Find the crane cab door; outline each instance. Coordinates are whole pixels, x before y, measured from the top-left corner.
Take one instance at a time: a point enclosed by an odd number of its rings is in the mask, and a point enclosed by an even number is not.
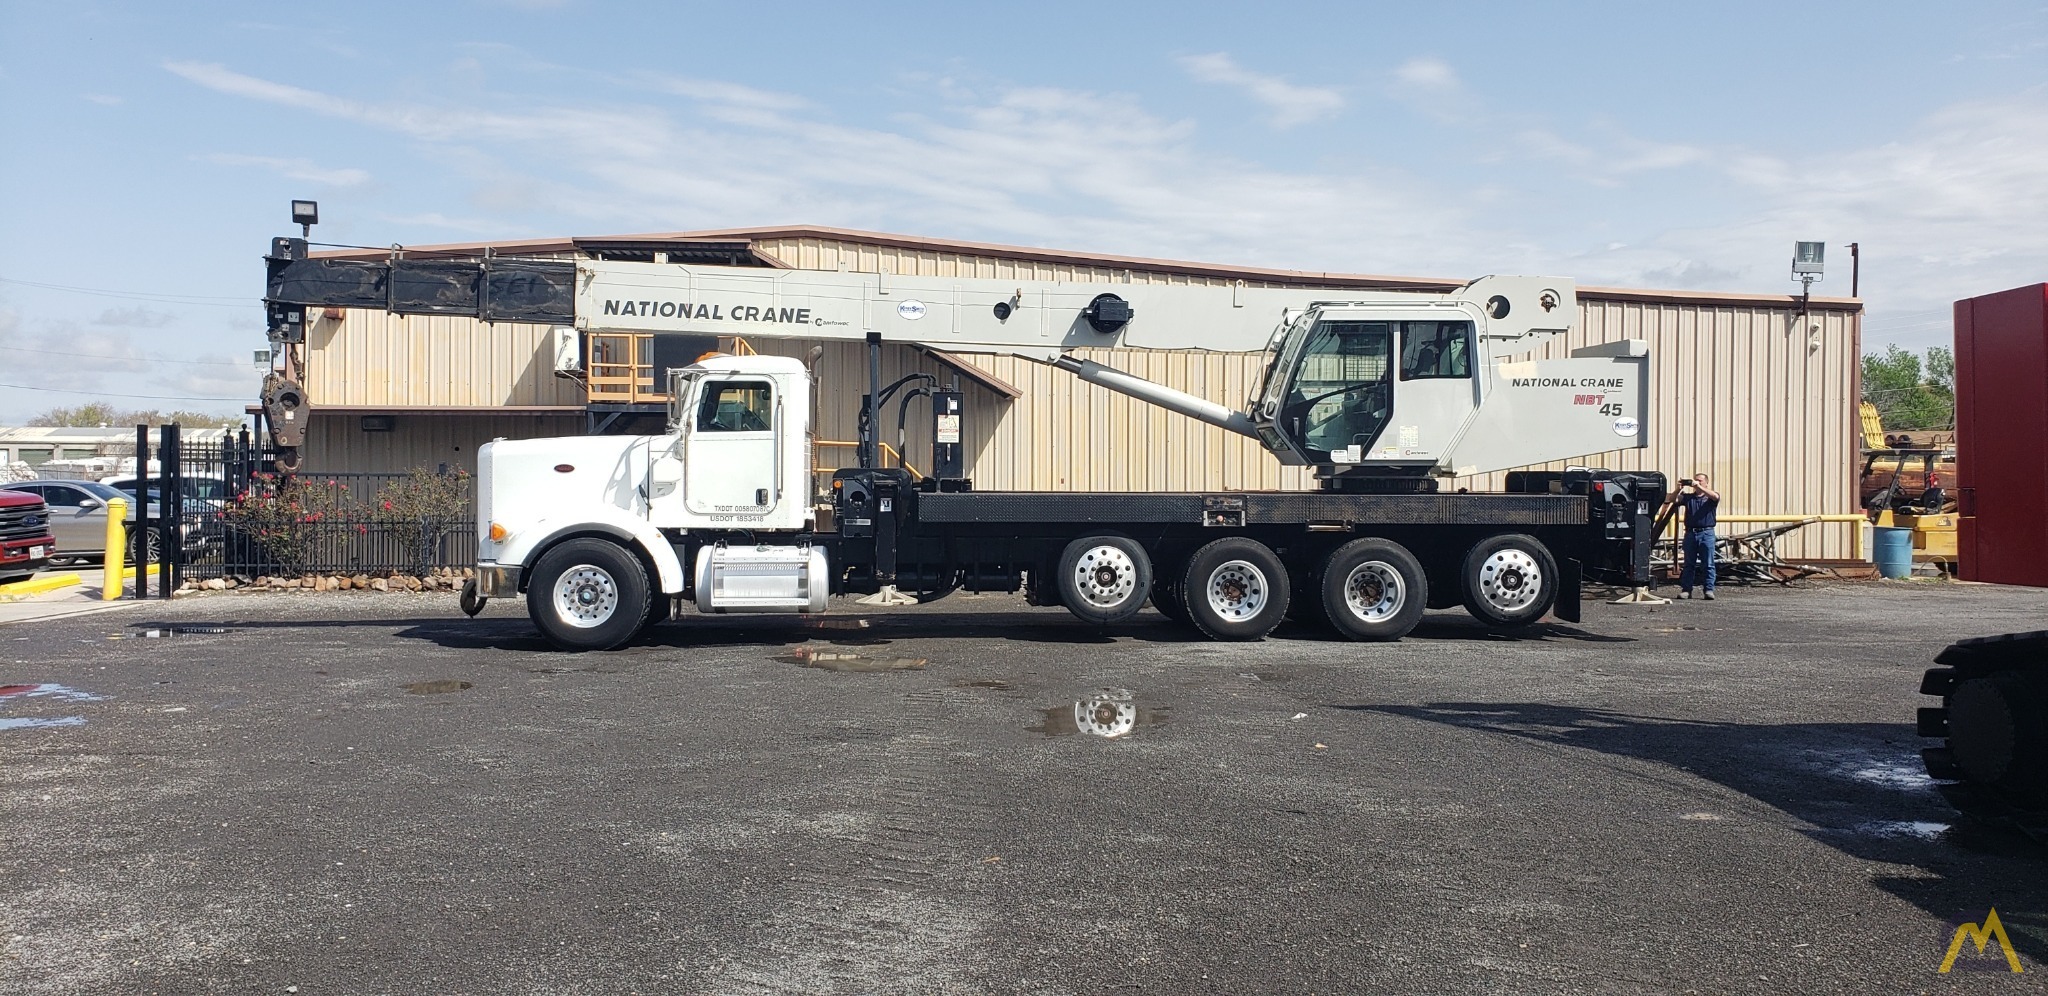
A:
[[[780,466],[782,451],[783,400],[772,377],[757,375],[697,377],[694,403],[683,412],[684,466],[684,505],[689,513],[756,522],[774,511],[781,502]]]
[[[1472,321],[1435,319],[1393,322],[1397,353],[1396,412],[1382,438],[1377,456],[1417,462],[1434,462],[1445,456],[1462,432],[1479,401],[1474,328]]]

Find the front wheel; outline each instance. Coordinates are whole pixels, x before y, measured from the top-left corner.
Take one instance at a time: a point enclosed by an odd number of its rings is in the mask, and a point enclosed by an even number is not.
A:
[[[1364,641],[1391,641],[1401,639],[1420,622],[1428,600],[1427,576],[1416,558],[1400,544],[1385,539],[1365,538],[1349,542],[1331,553],[1319,572],[1321,609],[1333,628],[1350,639]]]
[[[1465,560],[1462,574],[1464,604],[1472,616],[1492,627],[1518,627],[1534,623],[1550,610],[1557,597],[1560,580],[1554,557],[1540,540],[1525,534],[1503,534],[1484,539],[1471,550]]]
[[[558,544],[541,557],[530,574],[527,595],[529,615],[545,637],[558,648],[571,651],[616,649],[638,635],[652,608],[649,579],[640,559],[618,544],[604,539],[580,538]]]
[[[1263,543],[1244,537],[1225,537],[1201,547],[1190,559],[1182,586],[1189,622],[1212,639],[1245,641],[1262,639],[1284,619],[1290,599],[1290,579],[1286,568],[1275,553]]]

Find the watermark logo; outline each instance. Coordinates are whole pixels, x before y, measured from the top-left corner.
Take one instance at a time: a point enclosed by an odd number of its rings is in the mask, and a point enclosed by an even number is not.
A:
[[[1973,922],[1961,924],[1955,931],[1939,970],[1943,975],[1951,972],[1966,941],[1974,944],[1978,955],[1985,954],[1991,942],[1995,941],[2011,973],[2020,973],[2024,971],[1995,908],[1988,912],[1981,925]],[[1985,970],[1991,966],[1966,963],[1965,970]]]

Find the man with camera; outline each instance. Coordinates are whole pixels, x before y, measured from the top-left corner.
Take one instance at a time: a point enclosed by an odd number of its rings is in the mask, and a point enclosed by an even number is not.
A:
[[[1665,511],[1675,503],[1684,506],[1684,528],[1680,576],[1681,598],[1691,599],[1695,576],[1701,581],[1705,600],[1716,599],[1715,542],[1716,513],[1721,496],[1710,488],[1708,474],[1698,472],[1692,478],[1681,480],[1679,489],[1666,500]]]

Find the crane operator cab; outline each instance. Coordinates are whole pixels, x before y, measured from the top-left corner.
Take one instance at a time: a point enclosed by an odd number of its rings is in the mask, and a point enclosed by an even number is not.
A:
[[[1286,320],[1273,339],[1264,381],[1248,409],[1259,438],[1284,463],[1317,467],[1326,488],[1337,490],[1435,491],[1438,480],[1521,462],[1529,463],[1639,445],[1643,361],[1641,343],[1615,343],[1578,350],[1563,358],[1538,360],[1515,357],[1562,333],[1567,321],[1506,321],[1514,307],[1555,313],[1573,305],[1569,297],[1546,291],[1514,295],[1463,294],[1415,304],[1321,302]]]

